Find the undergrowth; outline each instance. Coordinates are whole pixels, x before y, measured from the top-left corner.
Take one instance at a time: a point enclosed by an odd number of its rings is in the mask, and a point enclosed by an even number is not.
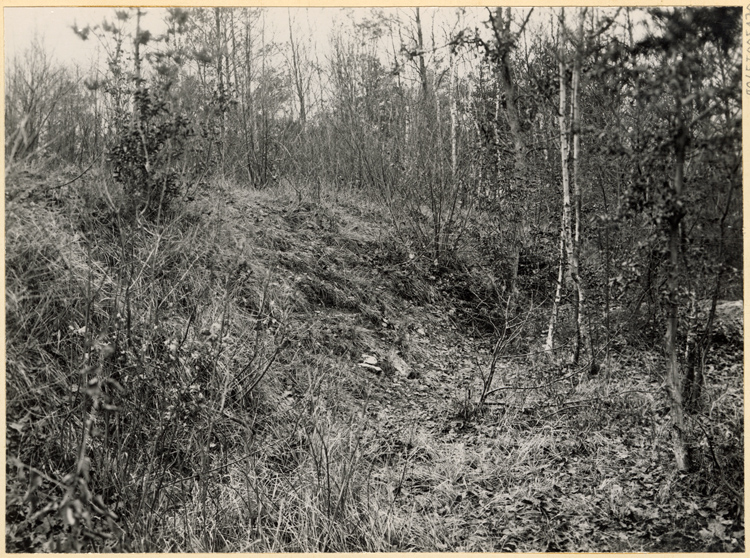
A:
[[[491,271],[457,254],[437,264],[399,237],[384,233],[388,212],[341,189],[316,188],[316,203],[304,201],[301,191],[283,182],[269,190],[247,190],[225,181],[213,181],[212,190],[173,207],[169,219],[124,218],[125,193],[95,170],[76,179],[66,171],[15,167],[6,178],[6,394],[8,423],[6,465],[6,551],[59,551],[106,552],[515,551],[625,551],[710,549],[731,552],[745,547],[742,514],[742,364],[734,346],[708,365],[704,410],[689,424],[698,473],[678,476],[669,466],[667,418],[659,353],[638,351],[623,332],[621,350],[612,353],[599,374],[550,364],[537,350],[545,320],[534,300],[511,300]]]

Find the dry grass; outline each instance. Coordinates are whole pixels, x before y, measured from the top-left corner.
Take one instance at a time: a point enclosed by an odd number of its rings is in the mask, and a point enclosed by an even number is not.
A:
[[[12,199],[6,204],[6,382],[8,427],[7,551],[309,552],[314,551],[630,551],[691,548],[696,540],[677,537],[682,524],[699,533],[708,502],[718,500],[726,524],[732,487],[740,486],[742,425],[741,367],[733,377],[717,361],[706,386],[707,414],[692,430],[705,475],[687,479],[671,474],[659,355],[637,351],[614,353],[604,373],[594,379],[582,373],[565,377],[532,355],[504,360],[490,388],[504,387],[479,408],[482,380],[474,363],[490,359],[485,340],[471,338],[460,327],[452,295],[407,248],[384,232],[385,211],[355,194],[322,186],[319,202],[285,182],[264,191],[242,189],[224,181],[159,224],[117,218],[121,194],[94,171],[61,194],[48,192],[40,172],[26,171],[7,176]],[[462,283],[487,298],[494,288],[485,271],[461,276]],[[737,548],[735,523],[709,541],[718,549]],[[382,374],[359,366],[364,355],[374,355],[382,366]],[[508,349],[525,354],[530,342],[523,340]],[[686,512],[678,504],[691,497],[698,507]],[[410,372],[407,378],[392,365],[400,359]],[[536,335],[531,317],[521,327]]]
[[[348,414],[352,397],[337,386],[352,385],[341,369],[377,342],[365,327],[330,329],[324,317],[300,323],[316,307],[344,311],[347,321],[362,315],[365,324],[381,319],[364,277],[347,271],[346,265],[366,250],[362,238],[336,237],[338,245],[320,251],[310,235],[325,227],[336,233],[337,218],[330,210],[305,204],[280,211],[294,196],[282,186],[264,192],[240,190],[225,182],[163,223],[134,222],[116,214],[122,194],[94,173],[53,203],[37,183],[39,173],[26,172],[8,176],[9,192],[42,191],[39,196],[21,196],[7,206],[7,287],[9,462],[16,472],[8,481],[9,550],[144,550],[218,551],[382,549],[372,511],[379,507],[379,490],[363,464],[362,429]],[[300,344],[288,343],[292,333]]]

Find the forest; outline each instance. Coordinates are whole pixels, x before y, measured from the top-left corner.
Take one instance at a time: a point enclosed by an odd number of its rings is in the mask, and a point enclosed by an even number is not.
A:
[[[6,552],[744,552],[742,69],[742,9],[738,7],[568,8],[215,8],[118,8],[100,22],[62,21],[59,29],[92,52],[90,65],[75,64],[37,38],[5,60],[5,250]]]

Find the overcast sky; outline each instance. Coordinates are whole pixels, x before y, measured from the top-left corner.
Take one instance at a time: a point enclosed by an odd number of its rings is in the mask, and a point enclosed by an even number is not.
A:
[[[88,41],[83,41],[72,32],[71,27],[75,22],[80,27],[100,24],[104,19],[114,21],[115,8],[109,7],[62,8],[52,7],[30,8],[5,8],[4,12],[5,64],[15,56],[21,55],[37,37],[58,63],[78,65],[85,70],[89,69],[101,49],[95,37],[90,37]],[[338,26],[345,16],[344,10],[337,8],[292,8],[291,12],[295,23],[297,38],[303,40],[307,36],[313,36],[313,48],[323,61],[329,50],[329,36],[333,28]],[[434,30],[436,44],[443,44],[444,33],[456,22],[456,7],[448,7],[440,9],[422,8],[422,15],[426,45],[429,41]],[[266,40],[280,42],[288,41],[288,8],[268,8],[264,11],[266,19]],[[146,8],[142,26],[155,34],[163,33],[165,8]],[[463,18],[464,25],[483,29],[487,14],[486,8],[466,8]],[[549,8],[536,8],[530,25],[548,27],[550,15]],[[384,12],[399,13],[402,22],[413,18],[413,8],[385,8]],[[350,9],[358,18],[368,16],[369,8]],[[519,17],[524,17],[527,9],[519,9]]]
[[[98,41],[93,37],[84,42],[72,32],[71,27],[75,22],[80,27],[100,24],[104,19],[114,21],[115,8],[60,8],[54,7],[32,8],[6,8],[4,10],[4,20],[5,56],[7,60],[23,53],[32,43],[35,37],[39,38],[57,61],[73,63],[87,67],[96,53]],[[316,38],[326,41],[333,26],[333,18],[341,16],[341,10],[328,8],[312,8],[305,10],[293,10],[293,17],[308,19]],[[284,41],[288,36],[287,8],[269,8],[266,14],[268,26],[267,31],[271,36],[275,30],[277,41]],[[142,21],[143,27],[155,34],[162,32],[165,28],[163,22],[165,8],[145,8],[146,14]]]
[[[104,19],[114,21],[115,7],[92,7],[64,8],[51,7],[29,8],[6,8],[4,10],[5,35],[5,58],[6,64],[29,48],[34,40],[38,39],[56,62],[68,65],[78,65],[85,71],[89,70],[99,55],[99,67],[104,58],[99,42],[93,35],[85,42],[74,34],[71,28],[75,22],[79,28],[101,24]],[[312,36],[312,50],[321,61],[325,60],[330,50],[329,38],[333,29],[340,27],[349,11],[357,19],[369,16],[370,8],[343,9],[339,8],[291,8],[298,41]],[[421,8],[426,47],[434,36],[436,46],[445,44],[445,35],[456,23],[456,7],[439,8]],[[266,41],[286,42],[288,38],[288,8],[267,8],[264,12],[266,19]],[[142,24],[155,35],[164,31],[165,8],[146,8]],[[463,24],[472,27],[484,28],[483,22],[488,18],[486,8],[466,8],[463,18]],[[386,14],[399,16],[406,23],[414,18],[414,11],[412,7],[383,9]],[[549,17],[547,9],[536,9],[536,17],[545,20]]]
[[[4,9],[4,22],[5,56],[7,60],[23,53],[37,37],[45,46],[47,52],[52,54],[56,60],[62,63],[69,62],[87,67],[96,50],[96,40],[83,41],[72,32],[71,27],[76,22],[80,27],[99,24],[105,18],[111,21],[114,19],[114,8],[59,8],[55,7],[33,8],[5,8]],[[144,22],[145,26],[150,28],[154,24],[158,24],[161,18],[158,9],[149,9]]]

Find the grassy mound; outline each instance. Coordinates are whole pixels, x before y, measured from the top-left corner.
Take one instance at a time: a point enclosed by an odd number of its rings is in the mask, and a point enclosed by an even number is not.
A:
[[[420,551],[737,550],[744,546],[740,509],[742,421],[741,361],[735,347],[709,363],[704,397],[713,402],[710,415],[696,417],[693,429],[699,475],[680,478],[670,468],[665,400],[660,383],[661,355],[628,349],[613,355],[599,376],[553,367],[535,353],[546,322],[545,311],[520,299],[508,324],[515,332],[498,356],[491,349],[504,328],[500,289],[486,267],[457,258],[452,267],[438,268],[389,235],[386,211],[339,191],[315,204],[300,201],[299,192],[287,186],[256,192],[222,181],[159,224],[124,213],[123,194],[94,171],[71,183],[64,172],[13,171],[6,179],[6,374],[7,418],[6,551],[197,551],[201,552]],[[735,316],[722,307],[720,330]],[[484,388],[495,390],[482,407],[477,403]],[[494,361],[494,381],[486,383]]]

